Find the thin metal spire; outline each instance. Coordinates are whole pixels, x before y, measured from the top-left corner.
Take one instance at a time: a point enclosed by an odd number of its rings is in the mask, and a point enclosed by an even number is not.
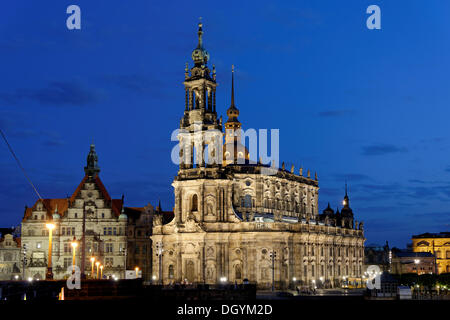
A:
[[[231,95],[231,107],[235,107],[234,94],[234,65],[232,65],[232,78]]]
[[[201,23],[202,17],[199,17],[198,30],[198,42],[199,40],[198,47],[201,48],[202,48],[202,36],[203,32],[202,29],[202,21]]]

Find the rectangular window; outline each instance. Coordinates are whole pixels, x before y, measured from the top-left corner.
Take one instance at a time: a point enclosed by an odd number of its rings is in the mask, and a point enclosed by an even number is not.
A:
[[[93,245],[93,250],[96,254],[98,251],[98,243],[94,242]]]
[[[106,253],[112,253],[113,251],[113,243],[106,243],[105,250],[106,248]]]
[[[113,229],[113,235],[117,235],[117,230],[115,226]]]
[[[103,235],[107,235],[107,229],[105,226],[103,229]]]
[[[72,266],[72,258],[64,258],[64,269],[68,270],[67,269],[71,264]]]
[[[312,277],[316,276],[315,275],[315,267],[316,266],[312,265]]]
[[[75,227],[72,227],[72,235],[75,235]]]
[[[307,247],[305,244],[304,249],[304,254],[306,257],[307,253]]]
[[[139,245],[136,245],[135,248],[135,253],[138,254],[139,254],[140,249]]]
[[[447,250],[446,253],[446,258],[449,259],[450,259],[450,250]]]
[[[108,227],[108,235],[112,235],[112,227]]]
[[[65,234],[65,232],[66,230],[64,226],[62,229],[61,235],[64,236]]]
[[[307,273],[307,267],[305,264],[304,269],[304,274],[306,277]]]
[[[70,253],[70,248],[69,243],[64,243],[64,253]]]
[[[441,257],[441,252],[439,251],[435,251],[436,258],[440,259]]]

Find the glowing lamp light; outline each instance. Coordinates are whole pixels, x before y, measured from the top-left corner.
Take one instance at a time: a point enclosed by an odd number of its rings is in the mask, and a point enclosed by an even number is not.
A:
[[[47,229],[52,230],[56,227],[55,226],[53,223],[47,223],[46,226]]]
[[[153,275],[152,278],[152,280],[156,280],[156,275]]]
[[[419,264],[420,262],[420,260],[419,259],[415,259],[414,262],[415,264]]]
[[[292,280],[295,282],[297,280],[296,276],[295,278],[294,276]]]

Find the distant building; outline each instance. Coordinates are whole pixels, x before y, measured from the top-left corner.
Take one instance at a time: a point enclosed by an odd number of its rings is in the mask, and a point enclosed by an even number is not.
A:
[[[412,236],[412,248],[414,252],[427,252],[431,253],[435,256],[436,260],[437,274],[446,273],[450,273],[450,232],[441,232],[439,233],[426,233]]]
[[[397,251],[393,251],[392,261],[391,268],[391,273],[396,274],[415,273],[419,275],[424,274],[431,273],[435,273],[435,259],[434,255],[428,252],[419,252]]]
[[[0,280],[12,280],[16,277],[14,276],[21,277],[21,254],[20,256],[21,249],[20,238],[14,236],[15,232],[15,228],[0,228]]]

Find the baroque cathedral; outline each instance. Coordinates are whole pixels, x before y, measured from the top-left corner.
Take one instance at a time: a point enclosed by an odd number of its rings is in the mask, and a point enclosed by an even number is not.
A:
[[[153,275],[164,284],[183,282],[208,284],[254,282],[260,288],[276,287],[281,289],[295,285],[335,287],[346,281],[361,282],[364,247],[363,223],[355,220],[346,190],[341,211],[331,209],[330,204],[320,215],[318,209],[318,183],[317,174],[313,179],[308,171],[305,177],[302,168],[295,174],[293,165],[288,171],[283,164],[279,169],[272,164],[251,161],[248,150],[241,142],[241,124],[238,119],[240,112],[235,104],[234,93],[234,70],[232,75],[231,103],[227,111],[227,121],[223,123],[216,110],[216,70],[208,67],[209,55],[203,45],[203,30],[200,22],[198,32],[198,44],[192,53],[193,66],[185,68],[185,105],[178,136],[180,163],[178,173],[173,182],[175,198],[174,217],[170,222],[164,221],[163,216],[156,211],[153,221],[152,245],[153,249]]]

